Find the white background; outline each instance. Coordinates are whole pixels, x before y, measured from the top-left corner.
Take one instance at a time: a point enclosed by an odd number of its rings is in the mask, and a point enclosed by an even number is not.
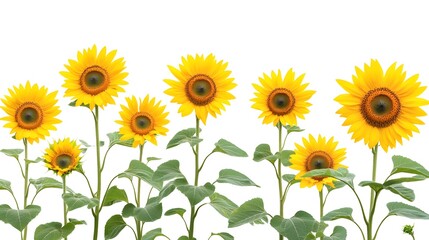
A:
[[[169,87],[161,80],[173,77],[166,65],[179,66],[181,55],[214,53],[217,59],[227,61],[238,86],[232,92],[236,97],[219,118],[209,117],[201,136],[204,140],[201,149],[202,155],[209,153],[218,139],[224,138],[241,147],[249,154],[249,158],[236,158],[215,154],[207,163],[201,175],[200,182],[213,182],[222,168],[231,168],[249,175],[262,188],[240,187],[223,184],[217,185],[217,191],[227,196],[238,204],[255,197],[263,197],[267,211],[274,216],[278,212],[276,179],[271,165],[266,162],[257,163],[252,160],[254,148],[261,143],[268,143],[276,150],[277,131],[272,125],[263,125],[258,116],[260,112],[250,108],[254,90],[252,86],[264,72],[280,69],[285,73],[292,66],[298,74],[306,73],[305,81],[310,83],[309,88],[318,91],[311,100],[313,104],[305,120],[299,121],[299,125],[307,131],[289,137],[287,149],[293,148],[293,142],[299,142],[310,133],[336,137],[340,147],[347,147],[347,158],[344,162],[356,176],[356,184],[371,177],[371,152],[362,142],[354,144],[336,111],[341,106],[332,100],[343,91],[335,81],[339,78],[350,80],[356,65],[361,67],[372,58],[379,59],[384,69],[394,62],[404,65],[408,75],[419,74],[424,85],[429,85],[429,61],[428,8],[424,1],[168,1],[67,1],[17,1],[0,3],[0,96],[8,95],[7,88],[29,80],[57,91],[62,112],[59,116],[63,121],[47,140],[68,137],[94,142],[92,115],[86,109],[69,107],[70,98],[64,98],[63,78],[59,74],[68,59],[75,59],[78,51],[96,44],[100,47],[107,46],[108,50],[118,49],[117,57],[125,57],[128,73],[126,91],[116,99],[117,105],[107,107],[101,113],[101,135],[106,142],[105,133],[117,131],[119,127],[113,120],[119,119],[118,111],[126,96],[134,95],[142,97],[149,93],[167,105],[170,120],[168,137],[158,137],[158,146],[147,144],[144,155],[180,160],[182,170],[189,179],[193,179],[193,160],[190,149],[185,145],[165,151],[166,144],[177,131],[194,126],[194,116],[182,118],[177,112],[179,105],[169,103],[171,98],[162,92]],[[196,234],[198,239],[207,239],[211,232],[227,231],[240,240],[253,239],[277,239],[277,232],[267,224],[255,226],[246,225],[228,230],[226,220],[210,207],[203,207],[197,219]],[[379,158],[378,180],[382,181],[391,169],[391,156],[397,154],[407,156],[429,168],[426,150],[429,126],[420,126],[421,132],[397,148],[386,153],[380,151]],[[29,226],[31,239],[37,224],[62,220],[61,190],[52,189],[42,192],[34,204],[42,205],[42,212]],[[285,217],[292,217],[300,208],[318,217],[318,194],[316,188],[301,189],[296,184],[289,193],[285,207]],[[429,222],[391,216],[383,226],[377,239],[411,239],[402,233],[402,225],[415,224],[416,239],[426,239]],[[104,184],[117,173],[126,169],[130,160],[138,158],[138,150],[116,147],[109,156],[104,177]],[[22,181],[17,163],[11,158],[0,156],[0,178],[12,181],[15,192],[22,204]],[[364,226],[357,202],[349,190],[345,189],[330,195],[325,212],[341,207],[353,206],[355,219]],[[145,225],[145,231],[158,227],[173,240],[185,234],[184,225],[176,215]],[[92,216],[86,208],[69,212],[69,217],[86,220],[88,226],[78,226],[69,239],[92,239]],[[429,213],[427,186],[428,181],[406,185],[415,189],[417,199],[412,203]],[[377,224],[388,212],[384,204],[390,201],[404,201],[397,196],[386,192],[381,195],[375,218]],[[175,191],[164,203],[164,211],[177,206],[189,209],[187,200]],[[0,148],[22,148],[22,143],[11,139],[8,129],[0,128]],[[94,150],[90,149],[83,159],[83,166],[95,185],[95,165]],[[74,172],[68,178],[69,186],[76,191],[89,195],[82,176]],[[362,239],[356,228],[351,222],[337,221],[330,224],[329,232],[338,223],[348,229],[348,239]],[[0,239],[19,239],[19,232],[0,221]],[[30,167],[31,178],[46,176],[60,179],[41,164]],[[120,213],[123,203],[102,210],[100,237],[105,222],[111,215]],[[48,143],[42,142],[29,147],[31,159],[41,156]],[[365,207],[369,205],[368,189],[358,187],[359,194],[363,196]],[[7,192],[1,191],[0,203],[13,203]],[[117,239],[130,239],[132,233],[126,228]],[[120,180],[114,183],[130,191],[127,181]],[[427,90],[422,97],[429,98]],[[160,163],[153,163],[152,169]]]

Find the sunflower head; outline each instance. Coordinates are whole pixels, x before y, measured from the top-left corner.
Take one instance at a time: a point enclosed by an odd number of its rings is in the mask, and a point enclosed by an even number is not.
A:
[[[61,112],[56,104],[58,100],[56,98],[57,91],[48,93],[48,89],[44,87],[40,87],[36,84],[32,85],[27,81],[25,85],[14,86],[13,89],[9,89],[9,95],[7,95],[1,100],[4,105],[0,107],[6,112],[7,116],[0,118],[0,119],[8,122],[3,126],[11,129],[10,134],[15,134],[16,140],[27,139],[30,144],[46,137],[50,135],[49,130],[56,130],[55,124],[62,122],[55,117]]]
[[[260,84],[252,84],[256,91],[255,94],[256,97],[250,100],[255,103],[251,106],[255,109],[262,111],[259,117],[263,119],[263,123],[267,124],[271,123],[277,125],[279,122],[283,125],[297,125],[297,117],[303,119],[305,114],[309,112],[308,107],[312,105],[308,101],[315,92],[311,90],[306,90],[308,83],[303,84],[304,73],[301,75],[295,78],[295,74],[291,68],[283,78],[280,69],[276,74],[273,70],[270,76],[264,73],[262,77],[259,78]]]
[[[164,92],[173,97],[172,102],[181,104],[179,111],[183,116],[187,116],[195,110],[196,115],[205,125],[208,113],[214,117],[221,113],[221,110],[225,110],[224,105],[229,105],[231,100],[235,98],[229,91],[235,87],[234,79],[229,76],[231,72],[225,68],[227,68],[228,63],[221,61],[217,61],[212,53],[206,57],[197,54],[195,57],[190,55],[186,58],[182,56],[182,64],[179,65],[179,69],[168,65],[170,72],[175,76],[176,80],[165,79],[164,81],[171,87]]]
[[[332,136],[328,141],[326,138],[319,135],[317,139],[310,134],[307,139],[303,138],[303,145],[295,144],[296,149],[294,154],[291,157],[290,162],[292,163],[291,168],[299,171],[295,178],[300,181],[300,187],[311,187],[315,185],[320,192],[325,184],[334,187],[333,181],[334,179],[330,177],[310,177],[302,178],[302,176],[309,171],[316,169],[330,168],[336,170],[340,168],[347,168],[340,163],[345,159],[346,152],[345,148],[337,149],[338,142],[334,141]]]
[[[72,97],[72,99],[76,101],[75,106],[88,105],[91,110],[96,106],[100,106],[102,108],[108,104],[115,104],[113,97],[117,97],[118,92],[124,92],[122,86],[128,83],[124,80],[128,73],[124,72],[125,66],[125,62],[122,58],[114,59],[116,54],[116,50],[108,52],[104,46],[99,53],[95,44],[92,48],[85,49],[77,54],[77,60],[69,60],[69,64],[64,65],[67,71],[61,71],[60,74],[65,78],[65,82],[62,87],[66,87],[65,96]]]
[[[363,139],[365,144],[372,148],[379,144],[387,152],[389,148],[394,148],[397,142],[402,143],[403,138],[408,139],[412,136],[413,132],[419,132],[416,124],[424,124],[419,118],[427,114],[420,108],[425,105],[429,104],[428,100],[418,97],[423,93],[426,88],[418,80],[418,74],[407,78],[402,64],[398,68],[394,62],[385,73],[377,60],[371,60],[371,64],[365,64],[363,69],[356,67],[356,75],[352,75],[352,82],[341,80],[336,80],[340,85],[348,93],[342,94],[334,99],[343,106],[337,112],[340,116],[346,118],[342,126],[349,126],[349,133],[352,133],[352,137],[356,142]]]
[[[156,102],[155,98],[151,98],[147,95],[143,100],[137,100],[135,96],[126,98],[127,105],[121,105],[122,111],[120,112],[121,120],[115,121],[122,126],[119,131],[122,135],[121,140],[126,140],[133,139],[133,147],[144,144],[146,140],[156,145],[157,144],[156,135],[166,135],[168,129],[164,127],[169,121],[167,117],[169,113],[165,111],[165,105],[161,105],[161,102]]]
[[[46,167],[51,170],[55,172],[57,175],[62,176],[65,174],[68,174],[79,166],[81,157],[81,151],[78,145],[75,140],[70,140],[69,138],[65,138],[53,142],[45,151],[44,159]]]

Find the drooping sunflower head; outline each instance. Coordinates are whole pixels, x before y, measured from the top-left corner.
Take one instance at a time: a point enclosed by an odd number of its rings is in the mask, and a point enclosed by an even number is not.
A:
[[[60,74],[65,78],[65,82],[62,87],[66,87],[65,96],[72,97],[72,99],[76,101],[75,106],[88,105],[92,111],[96,105],[102,108],[108,104],[115,104],[113,97],[117,97],[118,92],[124,92],[122,86],[128,83],[124,80],[128,73],[124,72],[125,66],[125,62],[123,58],[114,59],[116,54],[116,50],[108,52],[104,46],[99,53],[95,45],[91,48],[85,49],[77,54],[77,60],[69,60],[69,65],[65,64],[67,71],[61,71]]]
[[[156,135],[166,135],[168,129],[164,126],[170,122],[167,118],[169,113],[165,111],[165,105],[161,105],[161,102],[156,102],[155,98],[151,98],[147,95],[143,100],[137,100],[135,96],[126,98],[127,106],[121,104],[122,111],[120,112],[121,120],[117,120],[116,122],[121,125],[120,132],[122,135],[121,140],[126,140],[133,139],[133,147],[144,144],[146,140],[156,145],[157,144]]]
[[[53,142],[45,151],[44,159],[46,167],[51,170],[54,171],[57,175],[61,176],[65,174],[68,174],[79,166],[81,157],[81,152],[80,147],[75,140],[71,140],[68,138],[64,138]]]
[[[315,92],[311,90],[306,90],[308,83],[303,84],[304,73],[301,75],[295,78],[295,74],[291,68],[283,78],[280,69],[277,74],[273,71],[272,71],[270,76],[264,73],[259,79],[261,85],[256,84],[252,84],[256,91],[255,94],[256,97],[250,100],[255,103],[251,106],[255,109],[263,111],[262,112],[259,117],[263,119],[263,123],[267,124],[271,123],[277,125],[279,122],[283,125],[297,125],[297,118],[304,119],[304,115],[309,112],[308,107],[312,105],[308,101]]]
[[[310,177],[302,178],[303,175],[311,170],[329,168],[336,170],[340,168],[347,168],[340,163],[345,159],[346,152],[345,148],[337,149],[338,142],[334,141],[333,137],[327,140],[326,138],[319,135],[317,139],[310,134],[308,138],[302,138],[303,145],[295,144],[296,149],[294,154],[291,157],[290,162],[292,163],[291,168],[299,171],[295,178],[300,181],[300,187],[311,187],[315,185],[320,192],[325,184],[334,187],[333,181],[334,179],[330,177]]]
[[[352,76],[353,82],[349,82],[344,80],[336,80],[340,85],[348,93],[342,94],[334,99],[343,106],[336,112],[345,119],[343,126],[350,126],[348,132],[352,133],[352,137],[356,142],[363,139],[365,144],[372,148],[379,144],[387,152],[389,148],[394,148],[397,142],[402,143],[403,138],[408,139],[412,136],[413,132],[419,132],[416,124],[424,124],[419,118],[427,114],[420,108],[425,105],[429,104],[428,100],[418,97],[423,93],[426,88],[418,80],[418,75],[414,75],[406,79],[406,73],[403,69],[403,64],[398,67],[393,63],[385,73],[377,60],[371,60],[371,64],[365,64],[363,70],[357,67],[355,69],[357,74]]]
[[[205,125],[208,113],[214,117],[222,112],[225,108],[224,104],[229,105],[231,100],[235,98],[229,91],[235,87],[234,79],[230,77],[231,71],[226,70],[228,63],[221,61],[217,61],[212,53],[206,57],[197,54],[195,57],[190,55],[186,58],[182,56],[182,64],[179,65],[179,69],[168,65],[170,71],[176,78],[176,80],[165,79],[164,81],[171,87],[164,92],[173,97],[172,102],[181,104],[179,111],[183,116],[187,116],[195,110],[196,115]]]
[[[15,134],[16,140],[27,139],[29,143],[37,142],[41,139],[45,139],[45,137],[50,135],[49,131],[56,130],[55,124],[62,122],[56,117],[61,112],[58,106],[56,105],[58,100],[56,98],[57,91],[49,93],[46,87],[40,87],[36,84],[32,85],[27,81],[25,85],[14,86],[13,89],[8,89],[10,95],[6,95],[1,101],[5,105],[0,107],[6,112],[7,116],[0,118],[0,119],[8,122],[3,126],[11,129],[10,134]]]

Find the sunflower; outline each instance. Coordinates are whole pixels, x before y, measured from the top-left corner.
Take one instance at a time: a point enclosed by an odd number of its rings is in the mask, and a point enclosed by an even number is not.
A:
[[[312,105],[308,101],[315,92],[311,90],[305,90],[309,83],[303,84],[302,82],[305,74],[303,74],[295,78],[295,74],[291,68],[283,78],[280,69],[277,74],[272,70],[271,77],[264,73],[262,77],[259,78],[261,85],[256,84],[252,84],[256,91],[255,94],[256,97],[250,100],[253,102],[252,108],[263,111],[262,112],[259,117],[263,119],[264,124],[272,123],[276,126],[279,122],[283,125],[297,125],[297,117],[303,119],[305,114],[309,112],[308,107]]]
[[[120,113],[122,120],[114,121],[122,126],[119,131],[122,135],[120,140],[126,140],[133,139],[133,148],[143,144],[147,140],[156,145],[157,144],[156,135],[160,134],[165,136],[168,131],[168,129],[164,127],[170,121],[166,118],[169,113],[164,111],[166,107],[159,102],[156,102],[155,98],[151,98],[147,95],[142,102],[142,100],[137,101],[136,97],[126,98],[127,106],[121,105],[122,110]]]
[[[225,109],[224,104],[230,105],[230,100],[235,98],[229,91],[235,87],[234,79],[229,76],[231,72],[226,70],[228,63],[221,61],[216,61],[215,56],[211,54],[206,57],[201,55],[182,57],[182,64],[179,65],[179,69],[171,66],[168,66],[172,74],[176,77],[178,81],[167,79],[163,80],[171,87],[165,93],[173,97],[172,102],[181,104],[179,111],[183,116],[187,116],[195,110],[196,116],[205,124],[209,112],[214,117],[222,112],[220,111]]]
[[[16,140],[27,139],[30,144],[46,137],[50,135],[49,130],[56,130],[54,124],[58,124],[62,120],[56,119],[57,115],[61,112],[58,106],[56,106],[57,101],[56,97],[57,91],[48,93],[48,89],[44,87],[40,87],[36,84],[32,85],[27,81],[25,85],[20,84],[18,87],[14,86],[13,89],[8,89],[10,95],[1,100],[4,105],[0,107],[6,112],[7,116],[0,119],[8,122],[3,127],[11,128],[10,134],[15,134]]]
[[[125,66],[125,62],[122,57],[115,60],[116,50],[107,53],[106,48],[104,46],[98,54],[97,49],[95,45],[91,48],[85,49],[77,54],[77,61],[69,59],[69,65],[65,64],[67,71],[61,71],[60,74],[65,78],[65,82],[62,87],[66,87],[65,96],[72,97],[73,100],[76,100],[75,106],[88,105],[92,111],[96,105],[102,108],[108,104],[115,104],[113,97],[117,97],[117,92],[124,92],[124,89],[120,86],[128,84],[124,79],[129,73],[124,72]]]
[[[340,95],[334,99],[343,105],[337,112],[340,116],[346,118],[342,126],[350,126],[348,132],[352,134],[352,138],[356,142],[363,139],[365,144],[372,148],[379,144],[387,152],[388,148],[394,148],[398,141],[401,145],[403,138],[408,139],[412,136],[413,132],[419,132],[416,124],[424,124],[419,118],[426,115],[420,106],[427,105],[429,101],[418,96],[423,93],[426,88],[418,80],[418,74],[407,78],[402,64],[398,68],[395,63],[390,66],[385,73],[377,60],[371,60],[370,65],[365,64],[363,70],[356,67],[356,74],[352,77],[353,83],[343,80],[336,80],[340,85],[348,93]]]
[[[68,138],[63,138],[65,139],[55,141],[48,146],[50,147],[45,150],[44,161],[45,159],[45,164],[47,168],[53,171],[60,176],[67,174],[76,169],[79,165],[81,157],[80,158],[81,153],[80,146],[76,144],[76,140],[71,140]]]
[[[303,138],[303,146],[296,143],[295,144],[296,149],[290,160],[292,169],[299,170],[299,172],[296,176],[296,180],[300,180],[300,187],[311,187],[316,185],[318,190],[321,191],[324,184],[334,187],[333,181],[334,179],[330,177],[312,177],[302,178],[301,176],[311,170],[329,168],[336,170],[340,168],[348,168],[340,163],[345,159],[346,152],[345,148],[337,149],[337,143],[332,136],[328,141],[326,138],[319,135],[317,141],[310,133],[308,139]]]

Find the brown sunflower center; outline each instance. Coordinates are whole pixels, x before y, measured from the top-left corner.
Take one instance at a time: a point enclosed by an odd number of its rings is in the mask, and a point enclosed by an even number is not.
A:
[[[398,96],[388,88],[379,88],[368,91],[364,97],[361,104],[360,109],[362,115],[368,124],[374,127],[380,128],[384,128],[389,126],[393,124],[397,119],[399,115],[401,109],[401,105]]]
[[[216,93],[216,86],[212,78],[206,75],[202,74],[197,74],[190,78],[186,84],[185,90],[188,98],[192,103],[199,106],[203,106],[208,104],[214,100]]]
[[[140,113],[137,113],[132,117],[130,126],[133,132],[140,135],[144,135],[147,134],[154,129],[154,122],[152,116],[148,114],[143,112],[138,112]]]
[[[62,169],[65,169],[69,167],[72,163],[72,157],[70,155],[66,154],[60,154],[62,155],[58,155],[55,160],[56,165]]]
[[[92,66],[85,69],[80,78],[80,83],[82,91],[91,95],[96,95],[104,91],[108,88],[110,81],[106,70],[98,66]]]
[[[41,108],[38,104],[31,102],[26,102],[19,107],[16,112],[15,117],[19,127],[30,130],[37,128],[41,126],[43,121],[43,112]]]
[[[278,115],[285,115],[292,111],[295,105],[295,99],[293,95],[288,89],[282,88],[277,88],[272,91],[268,97],[267,103],[268,107],[273,114]]]
[[[331,168],[333,167],[333,161],[330,155],[323,151],[315,151],[308,156],[306,160],[306,170],[309,171],[316,169],[320,169]],[[313,177],[313,179],[319,180],[323,179],[323,177]]]

